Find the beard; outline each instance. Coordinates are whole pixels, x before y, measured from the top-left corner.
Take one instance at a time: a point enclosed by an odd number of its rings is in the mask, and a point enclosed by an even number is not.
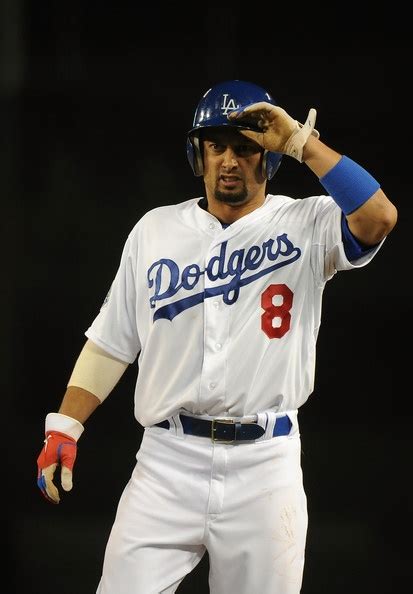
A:
[[[242,188],[239,192],[222,191],[215,187],[214,194],[215,199],[220,202],[228,204],[238,204],[242,203],[247,199],[248,195],[247,189],[244,184]]]

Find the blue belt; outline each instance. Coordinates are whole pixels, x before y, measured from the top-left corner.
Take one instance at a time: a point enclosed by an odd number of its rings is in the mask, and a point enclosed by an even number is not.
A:
[[[215,441],[230,443],[240,441],[252,441],[257,439],[265,433],[265,429],[256,423],[243,423],[224,418],[220,418],[209,420],[184,415],[180,415],[180,418],[184,433],[204,437],[208,437]],[[287,414],[276,418],[276,421],[273,432],[274,437],[290,434],[292,423]],[[171,424],[166,420],[155,425],[169,430]]]

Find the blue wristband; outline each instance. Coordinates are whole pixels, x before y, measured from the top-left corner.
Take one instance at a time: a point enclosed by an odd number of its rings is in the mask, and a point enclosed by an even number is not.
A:
[[[339,162],[325,175],[319,179],[320,182],[345,214],[347,215],[354,211],[367,201],[381,186],[366,170],[351,159],[343,155]]]

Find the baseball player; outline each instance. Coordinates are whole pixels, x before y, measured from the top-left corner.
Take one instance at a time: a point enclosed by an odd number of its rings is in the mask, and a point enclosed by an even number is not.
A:
[[[173,593],[208,550],[210,591],[215,594],[299,594],[302,583],[308,516],[301,469],[298,409],[306,402],[314,387],[316,347],[324,286],[337,272],[364,267],[377,253],[397,221],[397,209],[387,198],[376,179],[359,164],[324,144],[315,128],[316,110],[311,108],[304,124],[295,120],[261,87],[246,81],[232,80],[212,86],[200,100],[187,141],[187,157],[195,175],[204,177],[205,196],[150,210],[130,229],[114,280],[99,312],[85,332],[86,342],[74,366],[60,409],[45,416],[45,442],[38,458],[38,486],[48,502],[60,503],[56,468],[64,491],[70,491],[77,446],[86,420],[111,392],[128,366],[138,361],[139,369],[135,393],[135,417],[144,429],[133,472],[122,494],[106,548],[97,594],[130,594]],[[266,184],[276,173],[285,155],[304,165],[318,178],[325,193],[303,199],[267,193]]]

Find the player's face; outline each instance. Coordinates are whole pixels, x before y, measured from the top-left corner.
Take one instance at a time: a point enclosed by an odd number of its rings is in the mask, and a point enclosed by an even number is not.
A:
[[[238,130],[229,128],[219,128],[208,130],[203,141],[204,181],[208,200],[214,198],[219,202],[236,205],[244,204],[259,194],[265,195],[265,179],[262,175],[261,167],[262,159],[262,148],[256,143],[242,135]]]

